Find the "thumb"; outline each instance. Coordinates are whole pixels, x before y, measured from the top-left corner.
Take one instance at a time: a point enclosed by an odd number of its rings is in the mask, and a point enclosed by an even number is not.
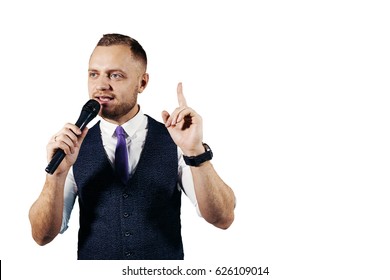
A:
[[[166,111],[164,110],[162,113],[162,118],[165,125],[166,125],[168,120],[170,116],[170,114]]]
[[[87,127],[85,127],[82,132],[82,133],[78,138],[78,146],[80,147],[86,136],[89,130],[89,128]]]

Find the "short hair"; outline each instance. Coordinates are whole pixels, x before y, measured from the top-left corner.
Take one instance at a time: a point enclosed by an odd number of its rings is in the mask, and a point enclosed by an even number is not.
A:
[[[125,35],[113,33],[110,34],[104,34],[102,38],[98,41],[97,46],[105,46],[122,45],[129,46],[130,49],[135,58],[139,59],[143,62],[144,62],[146,68],[147,62],[147,56],[145,51],[139,42],[133,38],[130,37]]]

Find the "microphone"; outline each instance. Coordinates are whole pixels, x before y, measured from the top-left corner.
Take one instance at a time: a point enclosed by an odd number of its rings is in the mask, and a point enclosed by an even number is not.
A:
[[[80,115],[75,125],[81,129],[82,130],[84,129],[91,120],[95,118],[100,110],[100,103],[94,99],[90,99],[83,107]],[[48,174],[53,174],[62,161],[65,157],[65,153],[62,149],[58,149],[55,153],[53,157],[48,165],[45,170]]]

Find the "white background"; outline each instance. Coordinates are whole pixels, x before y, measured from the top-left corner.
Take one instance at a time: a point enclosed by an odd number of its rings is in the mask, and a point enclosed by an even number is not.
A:
[[[389,201],[390,139],[389,126],[390,10],[385,1],[198,1],[34,1],[1,1],[0,10],[1,161],[0,255],[3,279],[124,279],[129,276],[121,276],[122,268],[144,266],[151,268],[184,266],[214,270],[219,266],[269,266],[270,275],[259,278],[268,279],[390,279],[390,205]],[[186,260],[182,262],[76,262],[78,212],[73,213],[69,230],[44,247],[38,247],[31,238],[28,217],[29,208],[40,192],[45,179],[46,143],[66,122],[75,122],[87,98],[87,68],[89,56],[98,40],[105,33],[123,33],[136,38],[146,50],[149,60],[150,85],[138,99],[144,111],[159,120],[162,109],[170,111],[176,107],[176,84],[182,81],[188,104],[200,113],[204,120],[204,139],[214,150],[213,164],[221,176],[234,190],[237,197],[236,220],[228,231],[216,229],[199,218],[187,199],[183,197],[182,224]],[[194,279],[252,279],[244,276],[221,277],[210,275]]]

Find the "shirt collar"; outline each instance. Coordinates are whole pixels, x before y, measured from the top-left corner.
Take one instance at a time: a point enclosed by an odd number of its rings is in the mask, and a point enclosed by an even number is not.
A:
[[[125,123],[121,125],[125,131],[127,135],[127,137],[134,138],[136,134],[137,131],[141,128],[144,123],[145,125],[146,116],[145,116],[140,108],[137,114],[131,119]],[[111,123],[107,121],[102,118],[100,123],[100,127],[102,134],[109,135],[110,137],[114,137],[115,135],[115,130],[118,125],[116,124]]]

